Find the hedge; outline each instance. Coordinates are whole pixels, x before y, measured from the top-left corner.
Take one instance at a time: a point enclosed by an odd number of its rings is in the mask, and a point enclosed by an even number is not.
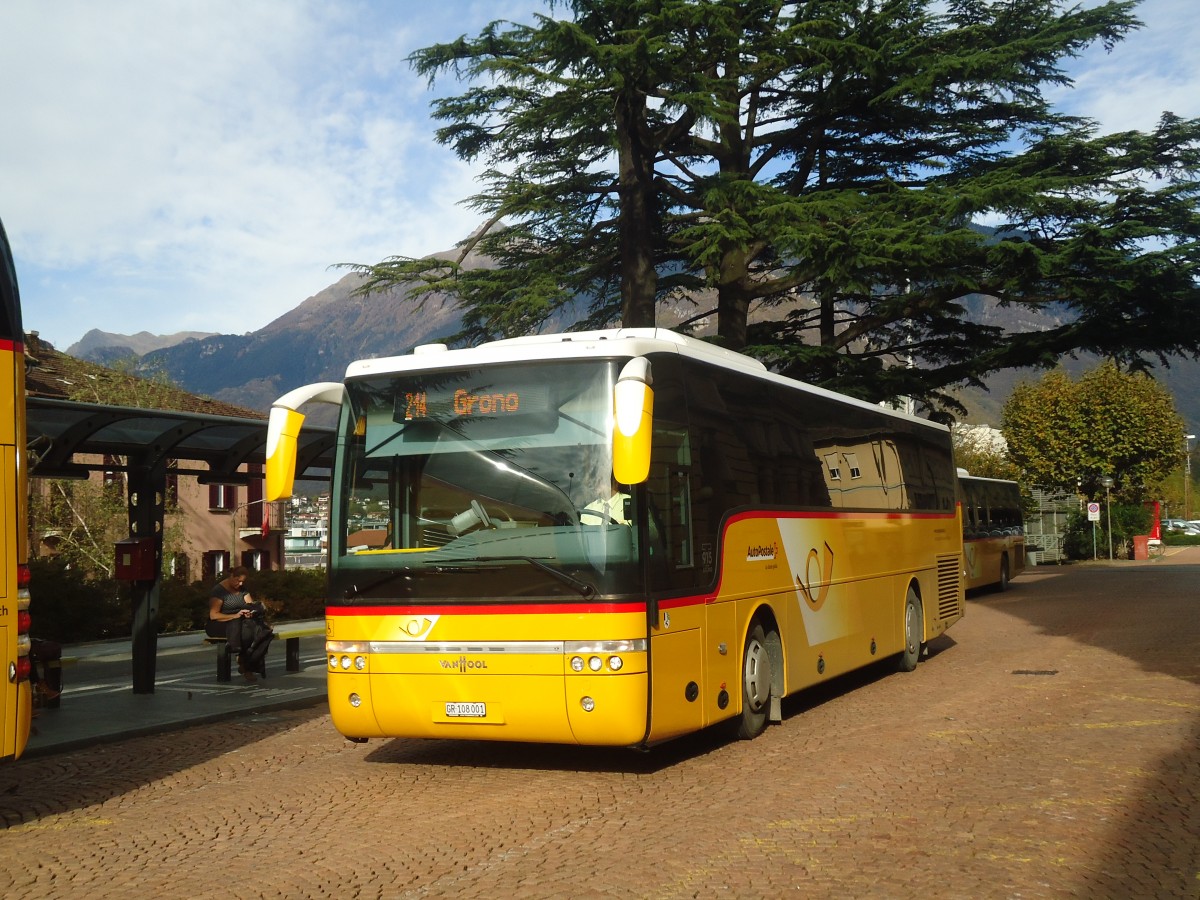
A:
[[[128,584],[110,579],[90,579],[52,558],[31,561],[31,636],[66,643],[74,643],[130,636],[132,621],[132,593]],[[280,603],[282,607],[272,615],[277,621],[323,617],[326,586],[324,568],[251,573],[245,588],[254,596]],[[164,579],[160,584],[158,622],[159,634],[202,630],[207,619],[211,583]]]

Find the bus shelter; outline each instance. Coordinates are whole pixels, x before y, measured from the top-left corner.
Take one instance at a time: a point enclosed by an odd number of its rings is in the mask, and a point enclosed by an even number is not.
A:
[[[33,478],[87,479],[93,472],[124,472],[127,483],[127,509],[130,557],[140,560],[126,570],[133,590],[132,619],[132,676],[134,693],[154,693],[157,641],[156,623],[162,568],[164,516],[168,474],[195,476],[201,484],[247,484],[245,466],[265,463],[267,420],[190,412],[111,406],[28,395],[26,404],[29,475]],[[328,480],[334,445],[334,430],[310,426],[301,434],[296,477],[317,480]]]

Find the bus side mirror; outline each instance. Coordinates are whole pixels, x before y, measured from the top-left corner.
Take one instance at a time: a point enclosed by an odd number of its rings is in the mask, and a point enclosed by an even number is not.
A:
[[[292,495],[298,452],[298,434],[306,416],[296,411],[299,406],[307,402],[341,403],[344,396],[344,387],[341,383],[325,382],[301,387],[289,392],[275,401],[269,414],[267,437],[265,449],[265,501],[269,503]]]
[[[265,502],[272,502],[292,495],[297,457],[298,435],[305,416],[296,411],[277,406],[271,409],[269,417],[265,472]]]
[[[653,418],[653,398],[651,366],[648,360],[640,357],[631,360],[624,366],[617,380],[614,391],[613,474],[618,483],[631,485],[643,483],[649,475]]]

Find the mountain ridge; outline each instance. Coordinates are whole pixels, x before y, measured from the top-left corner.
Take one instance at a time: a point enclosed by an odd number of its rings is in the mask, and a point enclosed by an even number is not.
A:
[[[292,388],[319,381],[341,381],[348,364],[357,359],[408,354],[416,346],[445,339],[460,329],[462,316],[451,296],[433,293],[414,301],[407,285],[364,296],[357,293],[365,278],[350,272],[257,331],[239,335],[185,332],[160,337],[143,332],[132,336],[111,334],[94,329],[66,352],[99,364],[130,356],[134,346],[153,346],[139,356],[139,368],[162,371],[185,390],[246,408],[267,410],[276,398]],[[998,425],[1003,404],[1018,383],[1041,378],[1042,369],[1022,369],[998,372],[987,378],[987,389],[961,388],[951,392],[969,410],[964,423]],[[1172,357],[1169,367],[1156,366],[1151,374],[1171,392],[1190,432],[1200,421],[1200,361]],[[1045,326],[1051,321],[981,296],[964,299],[964,308],[972,320],[1012,329],[1030,330]],[[695,315],[704,303],[687,301],[661,308],[662,326],[669,328]],[[1095,366],[1098,360],[1088,354],[1060,361],[1074,378]],[[701,336],[711,330],[711,321],[697,331]]]

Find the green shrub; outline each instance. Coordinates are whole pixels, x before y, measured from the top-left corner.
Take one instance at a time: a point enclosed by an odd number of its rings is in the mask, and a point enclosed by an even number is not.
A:
[[[171,633],[204,629],[208,617],[210,585],[199,582],[189,583],[175,579],[164,579],[160,585],[158,612],[158,632],[163,633]]]
[[[1064,550],[1069,559],[1091,559],[1094,555],[1108,559],[1109,549],[1108,523],[1111,517],[1101,501],[1101,520],[1093,523],[1087,519],[1086,511],[1073,511],[1069,517],[1063,543]],[[1133,536],[1149,534],[1152,513],[1142,504],[1122,504],[1114,503],[1111,508],[1112,550],[1115,558],[1128,559],[1133,557]]]
[[[326,569],[299,568],[280,571],[252,572],[244,588],[254,597],[281,603],[283,607],[274,615],[278,619],[294,620],[324,617],[326,594]]]
[[[1170,546],[1195,546],[1200,545],[1200,535],[1190,535],[1173,532],[1163,532],[1163,543]]]
[[[75,643],[130,636],[132,623],[132,593],[129,585],[106,578],[90,578],[57,558],[42,558],[31,561],[30,607],[33,637],[65,643]],[[253,572],[246,586],[253,596],[283,603],[274,617],[281,620],[319,618],[324,615],[326,583],[324,569],[298,569],[289,571]],[[212,583],[185,582],[167,578],[160,582],[157,623],[160,634],[203,630],[207,621]]]
[[[30,633],[33,637],[65,643],[88,641],[127,636],[131,633],[132,613],[129,591],[113,579],[90,579],[77,569],[70,568],[61,560],[51,558],[31,560],[30,609],[32,621]]]
[[[324,569],[294,569],[296,570],[252,572],[243,588],[255,598],[280,603],[282,607],[271,616],[277,620],[290,620],[319,618],[324,615],[326,582]],[[160,590],[159,613],[158,619],[160,632],[203,630],[207,621],[213,584],[199,581],[190,583],[165,579]]]

